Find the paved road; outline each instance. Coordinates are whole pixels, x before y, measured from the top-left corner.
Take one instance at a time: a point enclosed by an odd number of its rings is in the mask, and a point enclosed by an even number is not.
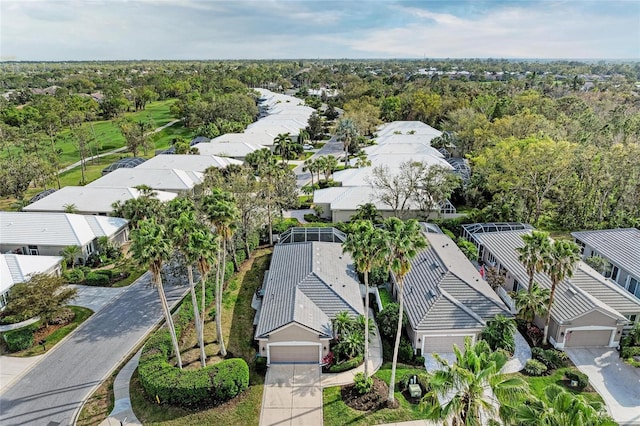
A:
[[[20,379],[0,392],[0,422],[3,426],[18,425],[71,425],[77,410],[81,407],[83,402],[95,389],[147,334],[152,327],[163,317],[156,290],[150,286],[150,279],[148,273],[88,320],[65,341],[47,355]],[[171,305],[175,305],[188,290],[187,286],[166,286],[167,296]]]
[[[316,158],[320,156],[333,155],[339,158],[344,152],[344,148],[343,143],[336,140],[334,135],[330,140],[326,142],[324,146],[309,158]],[[309,172],[303,171],[304,166],[302,164],[293,169],[293,170],[296,175],[297,182],[296,183],[298,188],[300,188],[311,182],[311,176]]]

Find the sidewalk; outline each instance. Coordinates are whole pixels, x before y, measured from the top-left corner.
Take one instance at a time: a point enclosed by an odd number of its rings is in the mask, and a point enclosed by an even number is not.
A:
[[[115,379],[113,387],[114,393],[114,407],[107,419],[100,423],[100,426],[127,425],[142,425],[135,415],[132,409],[129,390],[131,377],[137,367],[142,350],[139,350],[135,355],[119,372]]]
[[[516,331],[515,336],[515,348],[513,357],[505,364],[501,371],[501,373],[505,374],[519,372],[524,368],[526,363],[532,356],[531,348],[525,338],[521,334],[520,332]]]

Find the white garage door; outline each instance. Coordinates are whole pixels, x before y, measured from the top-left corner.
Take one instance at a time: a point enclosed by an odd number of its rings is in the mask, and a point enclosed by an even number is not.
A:
[[[456,344],[460,349],[464,348],[464,342],[465,336],[425,336],[424,352],[425,354],[436,353],[449,353],[453,352],[453,345]]]
[[[270,363],[310,363],[319,364],[319,346],[313,346],[270,346],[269,352],[270,356]]]
[[[565,347],[601,347],[609,345],[611,334],[611,330],[575,330],[568,333],[565,339]]]

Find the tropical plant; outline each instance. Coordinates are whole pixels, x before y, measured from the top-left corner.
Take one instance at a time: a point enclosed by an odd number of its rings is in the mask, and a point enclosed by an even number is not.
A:
[[[334,338],[339,340],[342,336],[346,335],[350,332],[355,329],[355,321],[348,311],[340,311],[335,317],[332,322],[333,328]]]
[[[374,203],[363,203],[365,204],[357,205],[356,212],[351,218],[352,221],[362,220],[366,220],[370,221],[374,224],[378,224],[382,222],[382,217],[380,213],[376,207]]]
[[[374,267],[381,266],[384,262],[386,258],[386,236],[383,229],[374,227],[371,221],[362,220],[355,222],[351,225],[345,241],[343,244],[343,252],[350,253],[354,262],[357,271],[363,274],[366,293],[365,294],[365,310],[363,327],[363,331],[369,331],[369,274]],[[369,338],[364,338],[364,363],[365,361],[364,374],[365,378],[369,378],[368,369],[368,355]]]
[[[545,271],[549,276],[552,283],[545,322],[543,340],[543,344],[547,344],[548,335],[548,331],[553,303],[555,294],[558,284],[566,278],[572,278],[575,267],[580,260],[580,249],[574,242],[566,240],[556,240],[551,245],[547,256],[547,260],[545,264]]]
[[[535,273],[543,271],[550,246],[549,233],[535,230],[528,234],[523,234],[521,237],[525,243],[523,247],[517,248],[519,261],[524,265],[529,277],[528,288],[528,292],[531,292]]]
[[[172,253],[172,245],[165,227],[162,223],[158,223],[155,218],[141,220],[138,224],[137,228],[132,230],[130,235],[131,241],[130,251],[134,260],[140,265],[146,265],[151,273],[159,295],[167,326],[169,330],[178,367],[182,369],[182,361],[175,328],[163,287],[162,277],[161,273],[163,265],[170,257]]]
[[[594,269],[601,274],[607,276],[611,271],[612,266],[608,260],[599,256],[591,256],[585,259],[585,263]]]
[[[538,282],[533,282],[528,291],[519,291],[512,294],[512,297],[518,310],[518,317],[532,323],[536,316],[542,317],[546,314],[550,291],[539,286]]]
[[[129,227],[134,230],[137,226],[139,221],[150,218],[158,218],[158,214],[163,214],[162,203],[157,197],[156,192],[151,188],[145,185],[141,185],[134,187],[138,192],[138,197],[129,199],[123,203],[120,201],[112,204],[113,211],[111,216],[126,218],[129,222]]]
[[[71,245],[63,248],[59,255],[63,257],[64,266],[74,268],[76,264],[76,261],[82,253],[82,251],[80,247],[76,245]]]
[[[76,205],[72,203],[67,203],[62,206],[64,210],[65,213],[75,214],[78,213],[78,209]]]
[[[472,345],[469,337],[465,338],[464,352],[454,344],[453,348],[456,360],[452,365],[437,354],[433,354],[441,368],[434,373],[429,382],[429,390],[422,399],[420,405],[428,419],[440,421],[453,425],[482,425],[500,421],[500,414],[503,408],[498,408],[500,404],[516,404],[528,390],[527,384],[522,378],[500,374],[500,371],[507,361],[506,355],[500,351],[492,352],[486,341],[480,340]]]
[[[640,322],[636,322],[633,326],[633,327],[628,333],[625,339],[624,340],[624,345],[629,346],[640,346]]]
[[[356,390],[358,394],[363,395],[370,392],[373,386],[373,378],[368,377],[362,373],[356,373],[354,377],[354,385]]]
[[[515,349],[515,342],[514,335],[517,330],[515,319],[499,314],[487,322],[481,333],[481,338],[487,342],[492,350],[503,349],[510,353],[513,353]]]
[[[338,121],[335,132],[339,140],[343,142],[344,148],[344,157],[345,167],[348,167],[349,161],[349,148],[352,143],[356,140],[358,135],[358,131],[353,119],[345,118]]]
[[[405,276],[410,270],[412,261],[422,249],[427,248],[427,241],[421,230],[419,223],[414,219],[404,222],[395,217],[390,217],[383,222],[386,232],[388,264],[393,275],[397,291],[397,298],[399,302],[399,311],[389,387],[389,392],[388,399],[389,403],[393,403],[394,399],[394,391],[398,354],[402,331],[403,317],[403,285]]]

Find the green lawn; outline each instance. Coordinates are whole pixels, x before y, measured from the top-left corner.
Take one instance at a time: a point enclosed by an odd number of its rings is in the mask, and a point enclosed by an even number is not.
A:
[[[424,415],[420,411],[419,406],[409,403],[400,392],[395,392],[395,396],[401,405],[396,409],[390,409],[386,408],[368,413],[355,410],[347,406],[341,399],[341,387],[331,387],[323,390],[323,417],[325,426],[354,425],[370,425],[399,422],[424,419]],[[396,373],[396,380],[402,377],[406,374],[418,374],[425,371],[408,366],[398,365]],[[391,375],[391,363],[385,363],[375,375],[377,377],[388,383]]]
[[[393,297],[385,287],[378,287],[378,289],[379,295],[384,309],[389,303],[393,303],[394,301]]]
[[[564,372],[569,368],[561,368],[554,371],[551,375],[536,377],[528,376],[520,373],[516,373],[513,375],[523,378],[529,385],[531,393],[538,398],[542,398],[547,387],[552,384],[557,384],[573,394],[584,396],[587,400],[592,401],[604,402],[601,396],[596,392],[580,392],[567,387],[563,384]]]

